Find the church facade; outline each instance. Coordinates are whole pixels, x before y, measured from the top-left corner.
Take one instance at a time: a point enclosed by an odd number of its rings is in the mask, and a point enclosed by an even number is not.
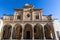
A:
[[[24,8],[15,8],[14,11],[14,15],[6,15],[5,13],[2,19],[3,20],[2,33],[1,39],[9,39],[13,40],[14,39],[19,39],[17,40],[22,39],[20,40],[27,39],[33,39],[31,40],[37,39],[41,39],[45,40],[48,39],[55,40],[55,35],[53,23],[52,15],[42,15],[42,8],[35,8],[31,5],[30,4],[26,4],[22,7]]]

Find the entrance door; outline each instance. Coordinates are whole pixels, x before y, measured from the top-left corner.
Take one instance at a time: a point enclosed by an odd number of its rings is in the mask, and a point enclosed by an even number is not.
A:
[[[26,39],[30,39],[30,31],[27,31],[26,34]]]

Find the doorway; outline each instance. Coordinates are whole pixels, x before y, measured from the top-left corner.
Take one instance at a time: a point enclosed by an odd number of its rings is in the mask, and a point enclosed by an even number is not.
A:
[[[26,34],[26,39],[30,39],[30,31],[27,31]]]

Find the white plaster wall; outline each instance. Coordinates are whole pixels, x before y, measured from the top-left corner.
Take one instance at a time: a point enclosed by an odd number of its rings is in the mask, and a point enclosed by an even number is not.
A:
[[[54,20],[53,24],[54,26],[56,38],[58,40],[57,33],[56,31],[60,31],[60,21],[58,20]]]
[[[3,22],[0,18],[0,34],[2,29],[3,23]]]

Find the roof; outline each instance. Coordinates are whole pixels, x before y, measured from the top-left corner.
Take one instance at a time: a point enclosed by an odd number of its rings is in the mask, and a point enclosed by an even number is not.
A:
[[[16,11],[22,11],[24,9],[18,8],[13,9]]]
[[[4,16],[14,16],[12,14],[6,15],[8,14],[4,14]]]
[[[27,3],[28,4],[25,4],[23,8],[32,8],[33,6]]]

